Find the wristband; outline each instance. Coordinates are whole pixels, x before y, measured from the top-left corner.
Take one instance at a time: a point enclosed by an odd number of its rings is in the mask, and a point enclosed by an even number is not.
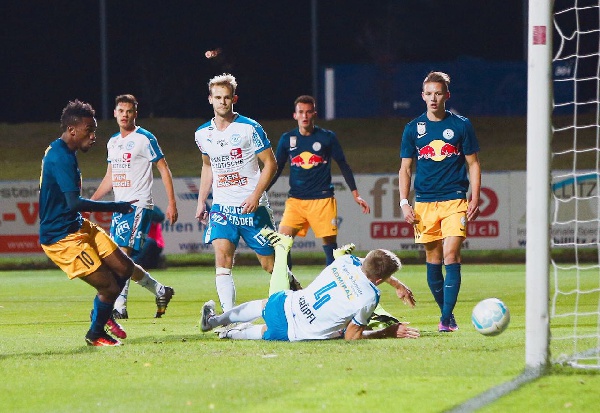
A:
[[[409,203],[408,199],[405,198],[405,199],[400,200],[399,205],[401,207],[403,207],[405,205],[409,205]]]

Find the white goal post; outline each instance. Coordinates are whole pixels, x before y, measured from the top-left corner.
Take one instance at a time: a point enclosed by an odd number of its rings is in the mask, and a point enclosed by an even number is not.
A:
[[[559,363],[581,368],[600,369],[600,0],[530,0],[529,5],[528,39],[527,174],[526,217],[527,242],[526,259],[526,367],[543,371],[550,363]]]

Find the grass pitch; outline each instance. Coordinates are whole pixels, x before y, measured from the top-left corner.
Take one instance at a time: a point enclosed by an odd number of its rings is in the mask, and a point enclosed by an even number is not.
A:
[[[79,280],[70,281],[58,270],[0,272],[0,371],[4,374],[0,386],[0,412],[151,412],[314,412],[318,411],[443,412],[493,387],[514,379],[524,370],[524,304],[525,270],[523,265],[467,265],[463,267],[463,282],[456,317],[461,328],[457,333],[443,334],[437,332],[438,310],[427,287],[423,265],[406,265],[398,275],[414,292],[418,302],[415,310],[404,306],[389,286],[382,285],[382,302],[386,310],[421,329],[422,337],[416,340],[368,340],[348,343],[341,340],[293,343],[219,340],[214,333],[201,333],[198,326],[199,311],[205,300],[217,299],[212,268],[178,268],[154,271],[153,276],[176,289],[176,294],[163,319],[154,319],[154,299],[147,291],[133,284],[130,289],[129,320],[122,320],[129,337],[120,348],[91,348],[84,344],[94,290]],[[595,412],[600,401],[600,374],[595,371],[583,371],[554,367],[551,373],[480,409],[485,412],[559,411]],[[470,311],[479,300],[493,296],[501,298],[511,310],[511,325],[498,337],[483,337],[470,326]],[[268,276],[257,266],[237,266],[234,270],[239,302],[265,297],[268,289]],[[301,283],[308,284],[321,268],[297,265],[294,270]]]

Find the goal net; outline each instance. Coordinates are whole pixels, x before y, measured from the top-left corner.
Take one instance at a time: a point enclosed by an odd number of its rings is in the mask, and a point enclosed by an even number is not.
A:
[[[582,368],[600,368],[600,82],[600,0],[555,0],[553,15],[554,20],[552,69],[553,91],[551,162],[551,189],[552,207],[550,213],[551,226],[550,239],[551,252],[550,307],[550,361]]]

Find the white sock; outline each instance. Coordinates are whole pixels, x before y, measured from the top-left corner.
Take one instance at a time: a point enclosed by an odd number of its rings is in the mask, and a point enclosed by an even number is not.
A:
[[[221,325],[222,327],[232,323],[241,322],[250,322],[262,316],[263,304],[263,300],[254,300],[239,305],[220,315],[209,318],[209,323],[214,327]]]
[[[216,280],[215,278],[216,288],[217,292],[221,306],[222,311],[225,312],[233,308],[235,304],[236,295],[235,286],[233,278],[231,274],[231,269],[220,267],[216,268]]]
[[[156,280],[146,271],[139,265],[135,264],[134,272],[132,277],[136,283],[145,288],[157,297],[159,297],[165,294],[165,286]]]
[[[117,298],[114,304],[114,309],[118,311],[122,314],[126,311],[127,301],[128,291],[130,283],[130,278],[128,278],[120,294]]]
[[[234,328],[227,332],[226,337],[231,339],[238,340],[258,340],[262,339],[263,335],[262,328],[263,330],[264,325],[252,325],[240,330]]]

